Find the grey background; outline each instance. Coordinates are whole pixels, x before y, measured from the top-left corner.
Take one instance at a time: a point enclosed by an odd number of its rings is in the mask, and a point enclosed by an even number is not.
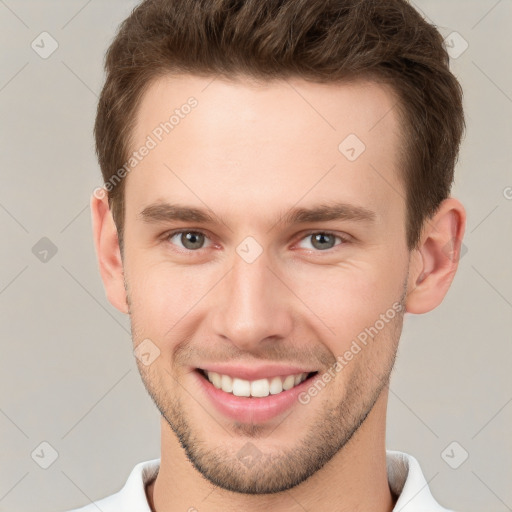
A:
[[[128,318],[116,311],[106,299],[98,271],[91,232],[89,197],[102,180],[94,154],[92,132],[97,98],[103,81],[102,58],[119,22],[126,17],[136,2],[123,0],[72,0],[60,1],[0,0],[1,76],[0,80],[1,150],[0,226],[1,234],[0,296],[2,355],[0,362],[0,511],[56,511],[78,506],[120,490],[135,463],[159,456],[159,414],[142,386],[132,352]],[[425,316],[408,315],[390,388],[387,447],[412,453],[419,461],[436,499],[447,507],[470,512],[512,511],[512,377],[512,282],[512,199],[511,146],[512,83],[511,0],[416,0],[416,5],[437,25],[444,37],[457,30],[470,46],[451,63],[464,88],[468,130],[462,148],[453,195],[463,202],[469,215],[464,243],[467,249],[449,293],[440,307]],[[43,30],[49,32],[60,46],[51,56],[43,60],[30,46]],[[44,263],[32,252],[35,245],[45,236],[58,248]],[[58,458],[46,469],[40,468],[52,450],[39,444],[46,441],[58,452]],[[470,457],[455,470],[441,456],[448,452],[452,465],[461,460],[465,449]],[[445,448],[457,441],[453,451]]]

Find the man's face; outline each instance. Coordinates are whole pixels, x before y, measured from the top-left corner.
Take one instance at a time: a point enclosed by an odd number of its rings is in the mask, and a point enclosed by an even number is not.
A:
[[[402,140],[392,94],[378,84],[363,83],[319,85],[293,79],[261,85],[184,76],[162,79],[152,84],[143,98],[134,129],[132,151],[142,147],[150,137],[158,143],[126,178],[126,200],[124,266],[134,345],[145,342],[158,357],[149,365],[137,362],[145,386],[196,468],[214,484],[239,492],[270,493],[290,488],[312,475],[341,450],[376,405],[385,403],[387,384],[402,327],[403,312],[396,313],[396,304],[404,305],[409,257],[406,245],[404,188],[399,178],[399,148]],[[277,414],[251,414],[250,407],[242,404],[239,416],[225,413],[217,402],[234,398],[222,390],[214,400],[208,391],[215,389],[196,369],[220,364],[249,368],[278,364],[319,373],[302,384],[302,401],[294,400]],[[326,220],[291,218],[290,212],[298,208],[311,209],[340,203],[374,213],[366,216],[347,216]],[[211,221],[165,219],[165,210],[152,207],[163,203],[204,210],[212,217]],[[193,96],[198,105],[180,110],[179,120],[168,134],[155,129]],[[331,368],[331,377],[315,394],[307,391]],[[257,400],[274,404],[279,394],[267,398],[238,398],[238,403]],[[252,464],[243,463],[246,455],[252,458]],[[345,362],[336,367],[337,356]]]

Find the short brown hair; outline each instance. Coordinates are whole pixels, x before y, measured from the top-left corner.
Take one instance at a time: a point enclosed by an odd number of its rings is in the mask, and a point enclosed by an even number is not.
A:
[[[152,80],[167,73],[187,73],[201,76],[250,77],[262,80],[296,77],[319,83],[339,82],[366,77],[389,84],[399,99],[397,107],[403,126],[404,139],[401,175],[406,193],[406,232],[409,251],[417,247],[424,221],[433,215],[442,201],[449,196],[464,125],[461,86],[449,69],[449,59],[441,34],[404,0],[144,0],[121,25],[106,55],[106,79],[99,101],[95,126],[96,149],[104,181],[108,182],[128,158],[136,110],[145,91]],[[124,201],[124,179],[109,194],[109,203],[123,250]]]

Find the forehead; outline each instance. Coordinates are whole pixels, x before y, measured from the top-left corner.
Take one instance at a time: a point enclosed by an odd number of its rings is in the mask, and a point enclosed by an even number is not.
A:
[[[277,80],[257,83],[248,79],[228,80],[219,78],[183,75],[161,77],[149,86],[140,103],[133,128],[131,151],[139,151],[144,146],[152,148],[142,158],[138,158],[127,177],[126,196],[126,210],[134,214],[156,200],[170,200],[220,210],[237,209],[262,216],[276,205],[280,210],[298,203],[340,200],[377,210],[383,216],[396,202],[397,208],[403,206],[404,195],[399,173],[399,151],[402,145],[396,97],[388,87],[370,81],[359,81],[331,84],[319,84],[297,79]]]

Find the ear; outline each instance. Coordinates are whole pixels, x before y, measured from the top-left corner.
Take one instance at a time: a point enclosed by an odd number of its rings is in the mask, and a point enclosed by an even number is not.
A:
[[[406,311],[415,314],[425,313],[437,307],[443,300],[452,282],[458,267],[461,245],[465,230],[466,220],[466,213],[464,207],[457,199],[450,197],[441,203],[435,215],[429,220],[425,221],[419,246],[412,252],[406,303]]]
[[[120,250],[117,230],[108,203],[108,192],[104,189],[98,188],[93,193],[90,204],[92,220],[94,242],[99,265],[99,269],[106,293],[108,299],[111,304],[124,314],[129,312],[124,284],[124,279],[123,264]]]

